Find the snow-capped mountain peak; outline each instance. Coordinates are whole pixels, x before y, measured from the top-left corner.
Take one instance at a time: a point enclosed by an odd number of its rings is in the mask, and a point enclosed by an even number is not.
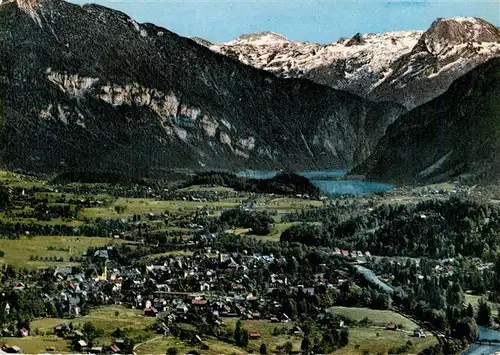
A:
[[[226,45],[248,45],[259,46],[272,45],[278,43],[286,43],[291,42],[287,38],[282,35],[273,32],[267,31],[263,31],[265,32],[260,32],[247,34],[239,36],[238,38],[229,42],[223,44]]]
[[[356,34],[350,38],[342,38],[328,44],[292,41],[281,35],[271,32],[263,32],[244,35],[230,42],[208,46],[212,50],[232,57],[244,63],[270,72],[281,77],[306,78],[321,84],[344,90],[379,101],[395,101],[403,104],[410,108],[425,102],[443,93],[452,81],[477,65],[492,57],[500,54],[500,34],[497,28],[483,19],[472,17],[456,17],[435,20],[426,31],[396,31],[379,34]],[[425,81],[425,88],[420,87]]]

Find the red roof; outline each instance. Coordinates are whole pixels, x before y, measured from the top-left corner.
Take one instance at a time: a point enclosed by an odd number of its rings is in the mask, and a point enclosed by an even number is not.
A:
[[[261,336],[260,332],[249,332],[248,335],[251,338],[260,338]]]
[[[118,346],[117,345],[113,345],[110,347],[112,351],[117,352],[120,350]]]
[[[344,255],[348,255],[349,253],[349,251],[347,250],[343,250],[340,252]]]
[[[206,305],[207,303],[207,301],[202,299],[193,299],[191,302],[191,304],[196,305]]]

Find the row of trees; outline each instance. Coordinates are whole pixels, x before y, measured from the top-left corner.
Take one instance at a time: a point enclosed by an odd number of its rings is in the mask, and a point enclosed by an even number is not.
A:
[[[219,218],[219,229],[222,230],[232,227],[250,228],[254,234],[261,235],[267,235],[271,233],[273,226],[273,219],[267,212],[248,211],[238,208],[224,211]]]
[[[345,219],[345,215],[336,213],[331,206],[326,210],[333,213],[317,214],[323,224],[319,226],[307,224],[292,227],[281,235],[281,240],[285,242],[298,242],[314,246],[337,247],[358,250],[368,250],[375,255],[426,257],[440,258],[453,257],[457,255],[480,257],[493,262],[500,251],[500,210],[497,206],[456,198],[445,200],[426,201],[415,205],[382,206],[373,210]]]

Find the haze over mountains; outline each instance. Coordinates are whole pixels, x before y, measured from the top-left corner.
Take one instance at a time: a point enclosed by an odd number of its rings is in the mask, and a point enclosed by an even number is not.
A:
[[[151,24],[139,24],[123,13],[96,5],[77,6],[60,0],[15,0],[0,4],[0,40],[1,162],[7,167],[46,173],[71,170],[112,171],[136,176],[157,175],[172,168],[209,169],[288,169],[292,170],[350,168],[363,162],[371,154],[388,127],[410,108],[434,98],[446,90],[451,82],[476,66],[497,55],[500,47],[500,34],[495,27],[480,19],[437,20],[426,32],[414,31],[359,35],[327,45],[292,42],[274,33],[252,34],[223,45],[214,45],[200,38],[188,39]]]

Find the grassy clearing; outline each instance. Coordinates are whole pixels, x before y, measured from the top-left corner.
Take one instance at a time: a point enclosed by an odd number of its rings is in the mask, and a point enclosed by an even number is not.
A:
[[[390,322],[403,325],[404,329],[412,331],[419,326],[412,321],[395,312],[386,310],[377,310],[365,308],[347,307],[334,307],[329,310],[333,313],[342,316],[347,317],[354,320],[359,321],[366,317],[371,321],[377,326],[384,327]]]
[[[162,337],[154,338],[139,345],[134,349],[135,353],[140,354],[165,354],[168,348],[175,348],[180,353],[185,353],[189,351],[194,349],[194,347],[191,348],[186,346],[184,343],[177,338],[173,336]]]
[[[104,335],[109,334],[118,328],[143,329],[150,326],[154,323],[155,319],[150,317],[144,317],[142,310],[131,309],[116,305],[97,308],[90,311],[87,316],[72,319],[46,318],[34,320],[31,324],[31,328],[47,331],[59,324],[72,322],[75,327],[83,324],[86,322],[92,322],[95,326],[104,330]],[[115,315],[117,311],[119,315]]]
[[[478,303],[482,296],[477,295],[465,294],[465,302],[468,303],[472,304],[474,307],[477,306]]]
[[[49,203],[54,203],[62,199],[66,201],[73,200],[85,200],[89,199],[97,201],[101,201],[105,205],[110,204],[117,199],[110,195],[101,194],[91,195],[93,196],[85,195],[81,195],[69,193],[53,192],[37,192],[34,196],[38,199],[47,199]]]
[[[24,338],[0,338],[0,344],[4,343],[10,346],[19,346],[23,351],[23,353],[28,354],[46,353],[46,349],[51,347],[55,348],[55,353],[65,353],[69,352],[68,345],[69,347],[69,342],[63,339],[61,339],[55,336],[31,336]]]
[[[155,337],[141,344],[134,349],[137,354],[164,354],[170,348],[175,348],[179,354],[186,353],[191,350],[195,350],[200,352],[199,346],[187,344],[173,336],[170,335],[165,337]],[[201,354],[208,355],[233,354],[242,355],[248,353],[239,348],[230,344],[228,344],[211,337],[203,337],[203,342],[209,346],[209,350],[201,350]]]
[[[154,259],[165,256],[174,256],[191,257],[195,253],[189,250],[174,250],[164,253],[151,255],[150,258]]]
[[[262,343],[266,343],[267,347],[269,351],[275,351],[277,346],[282,345],[288,341],[291,341],[294,347],[294,350],[299,351],[302,339],[300,338],[286,334],[286,335],[281,334],[276,336],[273,335],[274,328],[279,328],[277,329],[285,328],[289,331],[295,325],[291,323],[272,323],[267,320],[242,320],[242,327],[250,332],[258,332],[262,335],[260,339],[250,340],[248,349],[258,353],[259,348]],[[225,318],[224,322],[229,329],[234,329],[238,319],[234,318]]]
[[[210,355],[231,354],[243,355],[249,353],[234,345],[223,342],[217,339],[212,338],[208,338],[203,341],[209,346],[209,350],[202,351],[203,354]]]
[[[487,297],[483,295],[484,296],[479,295],[465,294],[465,301],[468,305],[469,303],[475,308],[479,307],[478,306],[479,300],[483,297],[487,299]],[[488,303],[492,309],[494,311],[500,308],[500,304],[488,301]]]
[[[38,268],[62,265],[73,265],[69,261],[69,257],[79,257],[90,247],[100,247],[105,246],[111,243],[125,243],[125,241],[106,238],[80,237],[50,236],[38,236],[30,238],[24,237],[18,240],[14,240],[0,239],[0,248],[5,254],[3,258],[0,258],[0,263],[9,264],[15,267],[34,268]],[[48,257],[64,258],[64,262],[40,261],[29,261],[31,255],[45,258]],[[64,250],[48,250],[49,247],[64,248]]]
[[[155,322],[155,318],[148,317],[144,317],[143,312],[140,310],[126,308],[118,306],[109,306],[96,309],[92,311],[88,315],[73,322],[73,324],[82,325],[86,322],[92,322],[96,327],[104,330],[104,333],[102,337],[98,339],[99,343],[104,345],[108,344],[109,345],[112,341],[111,333],[118,328],[124,330],[133,337],[141,336],[146,337],[151,337],[150,327]],[[118,311],[118,315],[114,314]]]
[[[46,182],[30,176],[19,174],[4,170],[0,170],[0,183],[8,185],[11,187],[28,188],[37,187],[41,187],[46,186]]]
[[[437,343],[437,338],[430,336],[426,338],[416,338],[405,332],[401,332],[372,328],[349,328],[349,344],[346,346],[334,352],[334,354],[341,355],[362,354],[367,351],[371,354],[387,354],[392,349],[404,346],[409,339],[414,344],[410,353],[417,353]]]
[[[300,222],[287,222],[285,223],[276,223],[273,230],[271,234],[263,236],[252,234],[250,229],[241,228],[237,228],[226,230],[227,233],[231,233],[237,235],[246,235],[246,236],[264,241],[279,242],[280,240],[281,233],[285,230],[295,225],[300,224]],[[312,224],[322,224],[318,222]]]
[[[13,223],[30,224],[46,226],[51,226],[64,225],[72,227],[76,227],[80,226],[84,224],[82,221],[74,219],[70,219],[54,218],[48,221],[42,221],[35,218],[19,218],[14,216],[10,217],[5,217],[5,213],[0,213],[0,220],[5,223]]]
[[[180,192],[205,192],[209,191],[218,192],[237,192],[232,188],[221,186],[208,186],[198,185],[194,185],[184,188],[177,190]]]
[[[230,208],[234,208],[237,204],[235,200],[231,199],[211,203],[191,201],[157,201],[152,199],[134,198],[118,198],[111,206],[107,207],[86,208],[81,210],[80,215],[87,218],[122,218],[131,216],[135,214],[160,213],[167,211],[181,213],[194,211],[201,207]],[[124,213],[118,214],[115,210],[115,206],[121,206],[125,207]]]
[[[268,241],[277,242],[280,240],[281,233],[285,230],[293,226],[294,225],[298,224],[298,222],[291,222],[287,223],[281,223],[275,224],[274,230],[273,231],[270,235],[264,236],[255,235],[251,234],[247,234],[248,237],[250,237],[264,241]]]
[[[98,328],[103,329],[104,332],[102,336],[96,340],[96,343],[104,346],[112,344],[113,340],[112,333],[118,328],[122,329],[129,336],[133,338],[149,339],[155,336],[150,329],[156,318],[146,317],[145,318],[141,310],[130,309],[119,306],[108,306],[93,310],[86,316],[69,320],[69,319],[48,318],[35,320],[31,324],[31,329],[46,332],[51,332],[54,327],[59,324],[72,322],[75,327],[83,326],[84,322],[90,322]],[[27,347],[20,345],[26,353],[28,349],[32,349],[31,353],[44,351],[46,347],[41,347],[40,340],[46,341],[55,338],[51,335],[40,337],[28,337]]]
[[[287,213],[293,211],[303,209],[301,208],[307,209],[313,207],[319,207],[323,206],[323,201],[310,200],[295,198],[284,197],[278,198],[257,198],[257,209],[264,210],[275,210],[279,213]]]

